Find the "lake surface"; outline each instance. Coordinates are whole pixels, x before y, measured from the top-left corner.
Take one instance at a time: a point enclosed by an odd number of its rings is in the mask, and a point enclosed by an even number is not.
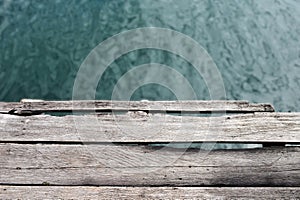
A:
[[[150,0],[113,0],[81,0],[55,0],[47,1],[25,0],[0,0],[0,101],[18,101],[23,98],[35,98],[49,100],[63,100],[72,99],[73,87],[77,72],[81,64],[91,50],[104,40],[123,31],[141,27],[162,27],[178,31],[189,36],[198,42],[211,56],[219,69],[225,86],[227,99],[246,100],[253,102],[268,102],[273,104],[277,111],[300,111],[300,37],[300,1],[296,0],[191,0],[187,1],[175,0],[154,1]],[[105,73],[98,85],[96,99],[110,99],[114,85],[127,71],[135,66],[152,62],[164,64],[172,67],[185,77],[196,90],[197,99],[210,99],[209,92],[202,78],[191,68],[189,63],[171,53],[150,49],[142,49],[127,54],[116,60]],[[136,90],[130,99],[170,100],[176,99],[176,95],[166,88],[156,84],[148,84]],[[156,76],[152,73],[144,76]],[[142,79],[146,77],[142,76],[134,78]]]

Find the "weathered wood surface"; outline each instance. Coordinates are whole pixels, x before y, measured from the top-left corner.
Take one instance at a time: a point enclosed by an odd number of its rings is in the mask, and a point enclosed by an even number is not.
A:
[[[51,186],[47,187],[31,186],[4,186],[0,186],[0,199],[24,199],[49,199],[47,198],[55,199],[154,199],[221,199],[276,199],[300,199],[300,187],[278,187],[274,188],[266,187],[90,187],[84,186],[72,187],[62,186],[64,187]]]
[[[269,142],[300,143],[300,113],[259,113],[235,115],[215,117],[177,116],[158,114],[148,114],[144,112],[130,112],[123,115],[102,114],[100,115],[69,115],[60,117],[47,115],[26,116],[27,117],[4,114],[0,114],[0,139],[2,142],[21,141],[53,141],[76,142],[162,142],[195,142],[199,141],[214,142],[220,141],[227,142],[247,142],[260,143]]]
[[[195,149],[190,149],[186,151],[181,149],[163,148],[144,146],[88,145],[51,145],[11,144],[0,144],[0,184],[24,184],[77,185],[130,186],[224,186],[300,186],[300,147],[291,147],[244,150],[233,150],[199,151]]]
[[[107,101],[103,100],[89,101],[44,101],[30,100],[26,100],[19,103],[0,102],[0,111],[3,113],[8,112],[18,114],[27,114],[31,112],[55,112],[78,111],[129,111],[139,111],[162,112],[200,112],[204,113],[209,112],[273,112],[274,108],[269,104],[253,104],[246,101]]]

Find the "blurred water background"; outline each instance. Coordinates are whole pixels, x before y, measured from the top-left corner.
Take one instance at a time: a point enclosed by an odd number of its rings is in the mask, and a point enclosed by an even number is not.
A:
[[[35,98],[49,100],[65,100],[72,99],[73,84],[80,65],[91,50],[104,40],[120,32],[141,27],[162,27],[172,29],[183,33],[193,38],[206,49],[217,65],[222,75],[226,91],[226,98],[248,100],[252,102],[268,102],[273,104],[277,111],[300,111],[300,98],[299,94],[300,84],[300,0],[200,0],[163,0],[159,1],[147,0],[20,0],[0,0],[0,101],[18,101],[23,98]],[[186,77],[196,91],[198,99],[210,99],[209,93],[204,82],[188,63],[177,56],[157,50],[145,49],[132,52],[116,60],[105,73],[97,90],[96,99],[110,99],[113,87],[121,76],[134,66],[151,62],[161,63],[173,67]],[[146,99],[153,100],[173,100],[177,97],[165,87],[154,84],[150,84],[140,88],[132,95],[132,100]]]

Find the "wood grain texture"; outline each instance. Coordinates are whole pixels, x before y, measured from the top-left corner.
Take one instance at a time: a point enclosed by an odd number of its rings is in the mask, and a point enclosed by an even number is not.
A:
[[[184,150],[186,149],[160,148],[140,145],[136,146],[102,145],[53,145],[9,144],[0,144],[0,184],[26,184],[75,185],[79,186],[86,185],[121,186],[224,186],[300,186],[300,147],[291,147],[244,150],[232,150],[202,151],[194,149]]]
[[[221,199],[287,199],[300,199],[300,187],[278,187],[274,188],[266,187],[211,187],[88,187],[84,186],[72,187],[63,186],[65,187],[50,186],[46,187],[36,186],[8,186],[4,185],[0,187],[0,199],[154,199]]]
[[[19,103],[12,103],[0,102],[0,111],[5,112],[9,112],[17,114],[27,114],[31,112],[46,112],[87,111],[129,111],[127,110],[134,111],[167,112],[200,112],[204,113],[209,112],[274,112],[274,108],[269,104],[261,103],[263,104],[251,104],[246,101],[109,101],[105,100],[89,101],[53,101],[31,100],[25,100]]]
[[[17,116],[4,114],[0,114],[0,141],[54,141],[77,142],[179,142],[199,142],[203,141],[210,142],[216,142],[220,141],[227,142],[249,142],[258,143],[271,142],[294,143],[300,142],[300,113],[261,113],[245,114],[214,117],[177,116],[158,114],[149,114],[140,111],[138,112],[129,112],[123,115],[106,114],[96,115],[69,115],[60,117],[47,115],[25,116]]]

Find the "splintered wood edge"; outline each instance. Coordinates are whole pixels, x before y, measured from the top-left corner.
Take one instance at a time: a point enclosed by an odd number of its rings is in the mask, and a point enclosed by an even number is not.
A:
[[[274,108],[271,104],[263,103],[251,104],[247,101],[224,101],[220,100],[206,101],[117,101],[99,100],[91,101],[93,100],[85,101],[53,101],[33,100],[23,100],[19,103],[11,102],[0,102],[0,110],[2,113],[9,112],[13,114],[28,114],[30,111],[38,113],[39,112],[68,112],[75,111],[73,112],[86,111],[129,111],[127,110],[136,111],[140,110],[142,111],[165,112],[204,112],[202,113],[211,112],[237,112],[235,113],[244,112],[274,112]]]
[[[76,187],[64,186],[60,187],[56,186],[14,186],[0,185],[0,199],[46,199],[50,198],[63,199],[124,199],[181,199],[237,199],[245,198],[250,199],[300,199],[300,187],[277,187],[273,188],[267,187],[107,187],[98,187],[80,186]]]

